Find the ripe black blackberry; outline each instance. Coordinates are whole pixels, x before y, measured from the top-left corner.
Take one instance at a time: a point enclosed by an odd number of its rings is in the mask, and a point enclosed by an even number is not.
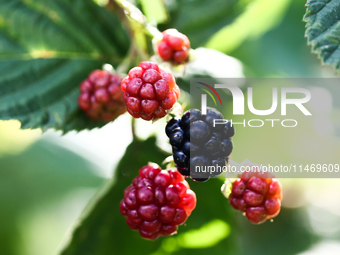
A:
[[[214,124],[214,119],[224,119],[222,114],[214,108],[207,107],[207,111],[206,115],[202,115],[199,109],[192,109],[184,113],[182,118],[173,117],[166,126],[166,134],[170,139],[170,143],[172,146],[174,161],[179,172],[186,177],[190,177],[194,180],[202,182],[208,180],[210,177],[219,175],[222,171],[217,171],[217,169],[221,170],[223,166],[227,163],[233,148],[233,144],[231,138],[234,134],[234,128],[228,120],[225,124]],[[203,172],[208,169],[207,166],[215,166],[215,172]],[[201,172],[196,171],[196,166],[200,168]]]

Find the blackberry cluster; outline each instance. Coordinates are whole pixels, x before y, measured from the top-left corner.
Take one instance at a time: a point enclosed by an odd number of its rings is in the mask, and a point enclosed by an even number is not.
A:
[[[126,216],[126,222],[129,227],[134,230],[138,230],[141,236],[147,239],[153,240],[161,236],[167,236],[175,234],[179,225],[183,224],[196,206],[196,194],[190,189],[189,184],[185,181],[183,176],[176,170],[162,170],[157,164],[150,164],[141,168],[139,172],[139,176],[135,177],[131,185],[126,188],[124,192],[124,198],[120,203],[120,211],[122,215]]]
[[[174,161],[179,172],[184,176],[188,177],[190,176],[193,180],[202,182],[208,180],[210,177],[219,175],[223,166],[225,166],[228,162],[228,158],[232,151],[233,145],[231,138],[234,134],[234,128],[228,120],[225,124],[214,125],[214,119],[224,119],[222,114],[218,111],[216,109],[207,107],[207,111],[206,115],[202,115],[199,109],[192,109],[184,113],[182,118],[173,117],[166,126],[166,134],[170,139],[170,143],[172,146]],[[207,171],[207,166],[215,166],[215,172]],[[196,166],[200,167],[201,171],[200,172],[196,171]]]
[[[282,187],[279,181],[270,174],[256,171],[251,172],[246,172],[242,173],[241,178],[237,179],[232,185],[232,189],[229,198],[230,204],[236,209],[245,212],[246,217],[251,223],[258,224],[265,222],[268,219],[275,217],[279,214],[282,200]]]
[[[81,83],[80,88],[81,93],[78,99],[78,104],[81,109],[92,119],[97,120],[103,120],[108,122],[113,120],[122,114],[126,112],[126,109],[123,98],[123,93],[120,88],[120,85],[122,80],[119,75],[111,74],[109,71],[95,70],[89,74],[88,78]]]
[[[178,99],[180,94],[180,90],[178,86],[175,82],[175,79],[171,72],[165,69],[161,68],[155,63],[147,61],[142,61],[139,66],[133,68],[129,71],[128,76],[123,79],[121,84],[121,88],[124,93],[123,97],[126,104],[127,110],[134,118],[141,118],[145,120],[155,120],[164,117],[166,114],[166,110],[171,109]]]
[[[168,29],[162,32],[162,39],[157,46],[157,51],[161,58],[165,61],[171,61],[176,64],[180,64],[184,63],[188,61],[189,54],[188,51],[190,47],[190,42],[187,36],[179,32],[175,29]]]

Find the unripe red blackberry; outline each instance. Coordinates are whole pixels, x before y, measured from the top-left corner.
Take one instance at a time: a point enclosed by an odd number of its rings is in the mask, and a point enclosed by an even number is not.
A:
[[[178,99],[180,94],[180,90],[171,72],[165,69],[161,68],[155,63],[147,61],[143,61],[136,67],[132,68],[129,72],[128,76],[123,79],[121,84],[121,88],[124,93],[123,96],[126,104],[127,110],[134,118],[141,118],[145,120],[155,120],[164,117],[169,109],[171,109]]]
[[[80,88],[81,93],[78,99],[78,104],[81,109],[92,119],[97,120],[103,120],[108,122],[113,120],[126,111],[126,109],[123,98],[123,93],[120,88],[121,80],[122,80],[119,75],[113,74],[107,71],[98,70],[94,70],[89,74],[88,78],[81,83]]]
[[[256,170],[242,173],[240,178],[233,183],[231,192],[229,196],[229,201],[232,207],[245,213],[245,215],[251,223],[258,224],[265,222],[268,219],[275,217],[279,214],[282,200],[282,187],[280,183],[272,174],[260,172]]]
[[[185,181],[183,176],[176,170],[162,170],[157,164],[150,164],[139,169],[139,175],[135,177],[131,185],[126,188],[124,192],[124,198],[120,203],[120,213],[125,216],[127,225],[131,228],[139,231],[142,237],[153,240],[161,236],[167,236],[175,234],[179,225],[183,224],[196,206],[196,194],[190,189],[189,184]]]
[[[170,61],[176,64],[180,64],[184,63],[188,61],[189,53],[188,51],[190,47],[190,42],[187,36],[179,32],[175,29],[168,29],[162,32],[162,38],[160,42],[158,43],[157,47],[157,51],[160,57],[165,61]]]

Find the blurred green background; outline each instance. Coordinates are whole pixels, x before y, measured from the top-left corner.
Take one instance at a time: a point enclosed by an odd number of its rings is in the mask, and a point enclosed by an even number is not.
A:
[[[90,131],[72,132],[62,136],[60,132],[52,131],[42,134],[40,130],[20,130],[20,123],[16,121],[0,121],[0,255],[56,255],[66,246],[79,217],[89,201],[96,202],[103,186],[116,183],[114,187],[103,199],[83,224],[88,237],[81,239],[78,234],[64,254],[209,254],[299,254],[303,255],[326,254],[340,254],[340,179],[282,179],[284,194],[282,211],[273,221],[257,226],[249,224],[244,216],[233,210],[220,192],[221,180],[214,179],[205,184],[189,182],[193,190],[197,193],[198,201],[197,207],[184,226],[180,226],[178,235],[152,242],[141,239],[138,234],[127,227],[118,211],[118,205],[123,190],[137,173],[139,167],[152,160],[160,164],[170,150],[164,132],[165,120],[158,121],[154,124],[137,121],[136,126],[137,135],[143,141],[132,141],[131,130],[126,123],[130,123],[130,117],[126,114],[102,128]],[[318,57],[311,53],[304,37],[305,24],[301,22],[305,11],[305,0],[194,0],[171,0],[157,1],[141,0],[132,2],[140,8],[151,22],[158,22],[160,30],[173,27],[188,35],[193,48],[204,47],[218,50],[241,61],[242,66],[220,66],[219,58],[211,65],[232,76],[239,77],[243,73],[245,77],[336,77],[333,68],[321,67]],[[233,158],[242,159],[251,150],[246,146],[252,138],[241,132],[235,134]],[[268,157],[275,156],[276,151],[268,147],[260,151]],[[185,86],[185,79],[179,79],[179,85]],[[98,5],[106,2],[97,0]],[[155,152],[155,145],[161,148]],[[111,179],[114,173],[116,179]]]

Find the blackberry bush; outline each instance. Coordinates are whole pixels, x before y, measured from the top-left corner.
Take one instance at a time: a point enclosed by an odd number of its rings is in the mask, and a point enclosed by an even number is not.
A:
[[[136,67],[132,68],[129,72],[128,76],[124,78],[121,84],[121,88],[124,93],[123,97],[128,111],[134,118],[141,118],[145,120],[155,120],[164,117],[169,109],[171,109],[178,99],[181,91],[175,82],[175,79],[171,72],[165,69],[161,68],[155,63],[147,61],[143,61]]]
[[[214,125],[214,119],[223,119],[223,115],[218,111],[216,109],[207,107],[207,111],[206,115],[202,115],[199,109],[192,109],[184,113],[182,118],[173,117],[168,123],[165,130],[167,135],[170,139],[170,143],[172,146],[174,161],[178,170],[183,176],[188,177],[190,176],[193,180],[200,181],[205,181],[209,179],[209,177],[217,175],[221,173],[221,171],[217,171],[209,173],[199,173],[195,171],[196,166],[198,167],[215,166],[215,170],[220,169],[228,162],[229,155],[232,153],[233,145],[231,139],[234,134],[234,128],[229,121],[222,125]]]
[[[275,253],[277,249],[297,246],[291,250],[280,250],[281,254],[295,254],[311,247],[315,235],[306,224],[298,225],[301,210],[291,210],[284,215],[286,221],[294,224],[276,224],[280,229],[275,233],[268,228],[262,228],[254,235],[242,235],[233,222],[238,213],[232,215],[217,206],[223,205],[222,197],[213,195],[218,188],[218,182],[191,185],[200,196],[200,207],[188,234],[155,243],[147,241],[125,226],[125,220],[130,228],[137,229],[144,238],[151,239],[172,234],[179,228],[184,232],[190,228],[179,227],[188,217],[196,204],[195,196],[184,179],[189,176],[196,181],[204,181],[217,175],[228,162],[233,149],[234,128],[227,122],[223,125],[213,126],[213,120],[223,118],[219,112],[209,107],[206,116],[194,108],[179,118],[175,117],[165,127],[170,141],[176,170],[165,171],[156,166],[146,166],[134,180],[130,179],[132,169],[137,170],[151,159],[161,163],[168,154],[160,149],[164,144],[154,136],[141,140],[138,135],[145,132],[138,123],[123,118],[101,130],[102,126],[127,111],[135,118],[153,121],[176,112],[180,90],[173,75],[156,63],[170,67],[182,90],[183,107],[189,104],[190,78],[212,78],[205,84],[197,85],[198,95],[206,91],[208,104],[216,104],[215,95],[222,102],[215,90],[212,95],[206,88],[216,87],[218,91],[222,86],[214,86],[219,77],[237,78],[229,84],[239,85],[244,99],[250,108],[251,101],[266,100],[266,96],[279,96],[284,92],[277,94],[268,83],[266,89],[258,85],[264,83],[243,79],[255,72],[265,77],[279,75],[288,76],[309,74],[322,77],[307,52],[302,50],[304,41],[291,38],[302,38],[301,26],[295,25],[293,20],[301,20],[302,3],[295,1],[270,1],[254,4],[250,1],[219,1],[219,5],[208,0],[196,1],[61,1],[0,1],[0,93],[1,97],[0,110],[2,144],[1,157],[9,155],[13,164],[4,158],[2,170],[5,180],[3,201],[2,223],[0,230],[0,254],[15,253],[19,248],[22,254],[35,250],[35,242],[31,248],[17,239],[22,229],[17,227],[18,219],[27,208],[63,197],[67,193],[80,188],[99,188],[101,192],[92,199],[64,251],[59,252],[63,255],[104,255],[116,253],[125,254],[190,253],[188,248],[197,253],[255,253]],[[295,111],[303,113],[296,128],[283,130],[278,123],[270,128],[256,128],[259,137],[267,138],[267,146],[257,147],[270,163],[289,165],[289,160],[306,164],[298,174],[318,175],[320,169],[336,172],[336,153],[339,146],[337,132],[320,132],[323,119],[317,118],[323,113],[330,127],[336,128],[338,104],[318,109],[307,102],[312,94],[315,103],[336,101],[336,91],[331,84],[301,84],[306,91],[302,106],[287,110],[286,120],[294,120]],[[282,197],[281,184],[272,176],[243,174],[232,186],[228,202],[253,223],[260,223],[279,214]],[[308,43],[325,64],[333,64],[336,70],[340,70],[339,48],[340,44],[338,26],[340,19],[339,0],[307,0],[305,18]],[[55,137],[71,132],[90,154],[84,158],[72,153],[78,146],[70,151],[50,143],[27,147],[30,153],[18,148],[21,143],[5,146],[22,138],[14,132],[19,127],[23,129],[40,129],[32,132],[44,132],[50,129],[57,130]],[[93,174],[91,161],[97,156],[102,156],[109,152],[116,167],[112,181],[103,191],[99,186],[105,176]],[[241,137],[239,160],[251,158],[254,151],[248,145],[259,141],[248,135]],[[99,66],[114,67],[128,77],[120,77],[107,71],[96,70]],[[36,135],[27,130],[23,135],[24,143],[33,142]],[[214,240],[202,240],[207,232],[219,230]],[[45,167],[59,164],[47,164],[50,159],[61,163],[59,170]],[[25,167],[33,172],[22,178],[17,174]],[[335,201],[336,191],[320,197]],[[234,242],[226,245],[229,239],[241,240],[243,247]],[[270,50],[266,51],[253,45],[270,45]],[[215,171],[206,174],[206,166],[215,166]],[[268,22],[264,25],[259,23],[255,14]],[[11,157],[11,149],[24,152]],[[236,236],[224,241],[228,231]],[[238,53],[239,60],[224,53]],[[273,80],[273,87],[286,88]],[[294,242],[298,235],[306,242]],[[323,94],[313,90],[323,86]],[[286,158],[287,147],[293,151]],[[124,156],[115,150],[126,150]],[[155,132],[164,132],[165,125]],[[290,32],[291,36],[285,34],[291,24]],[[23,189],[13,189],[14,183]],[[227,99],[237,100],[234,94]],[[25,234],[36,233],[25,229]],[[26,189],[34,192],[27,196]],[[276,109],[272,117],[282,109]],[[291,137],[282,133],[294,133]],[[192,243],[187,237],[196,239]],[[203,172],[197,173],[196,166]],[[307,154],[309,144],[312,150]],[[29,223],[34,229],[41,229]],[[258,117],[267,121],[266,116]],[[130,146],[125,143],[132,139]],[[277,245],[273,240],[283,243]]]
[[[167,236],[175,234],[179,225],[183,224],[196,206],[196,194],[190,189],[189,184],[185,181],[183,176],[176,170],[162,170],[157,164],[150,164],[139,169],[139,176],[134,178],[132,184],[125,189],[124,194],[124,198],[120,203],[120,213],[125,216],[127,225],[131,228],[138,231],[142,237],[153,240],[161,236]]]
[[[274,176],[269,173],[264,173],[256,171],[246,172],[242,173],[240,178],[233,182],[231,192],[229,196],[229,201],[232,207],[245,213],[246,217],[251,223],[258,224],[265,222],[268,219],[275,217],[279,214],[282,200],[282,187],[280,183]]]
[[[157,47],[157,51],[160,57],[165,61],[170,61],[174,63],[175,64],[181,64],[187,62],[189,57],[189,53],[188,51],[190,47],[190,42],[187,36],[179,32],[175,29],[168,29],[162,32],[162,38],[158,44]]]
[[[120,88],[120,85],[122,80],[120,76],[103,70],[95,70],[89,74],[88,78],[81,83],[80,88],[81,93],[78,99],[78,103],[80,108],[92,119],[97,120],[111,121],[115,119],[120,115],[126,112],[126,109],[123,98],[123,94]]]

